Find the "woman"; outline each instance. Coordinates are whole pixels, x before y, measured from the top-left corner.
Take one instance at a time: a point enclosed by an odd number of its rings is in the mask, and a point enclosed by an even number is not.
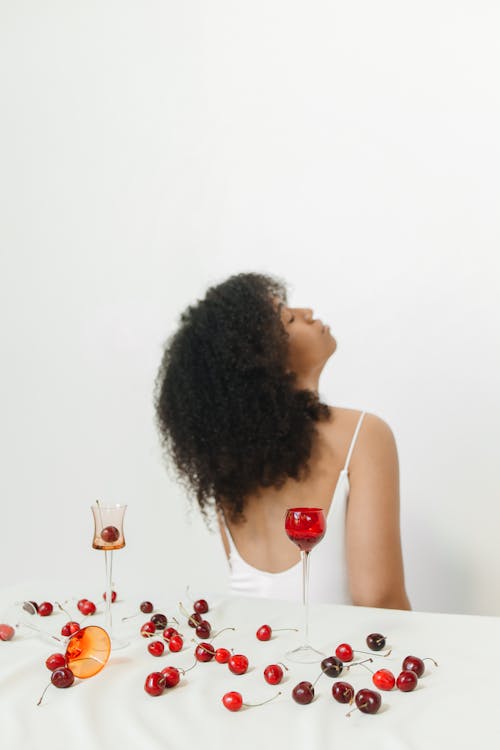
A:
[[[392,432],[385,422],[374,415],[323,404],[318,396],[319,376],[337,344],[328,327],[314,318],[312,309],[288,307],[285,284],[271,276],[244,272],[208,289],[205,298],[182,313],[180,327],[168,342],[156,381],[155,408],[163,445],[174,464],[179,478],[196,497],[203,514],[215,507],[231,572],[231,589],[234,593],[297,600],[301,597],[300,552],[284,533],[285,509],[296,506],[321,506],[327,519],[327,532],[311,555],[309,600],[403,609],[411,608],[405,590],[399,527],[399,483],[397,450]]]

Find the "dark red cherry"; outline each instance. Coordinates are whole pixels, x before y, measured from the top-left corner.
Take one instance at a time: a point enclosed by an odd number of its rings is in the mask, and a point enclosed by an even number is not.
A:
[[[355,692],[353,687],[349,683],[342,681],[335,681],[332,686],[332,695],[335,700],[340,703],[351,703],[354,699]]]
[[[196,635],[200,638],[205,639],[209,637],[211,632],[211,626],[209,622],[205,620],[201,620],[203,621],[196,626]]]
[[[243,674],[247,671],[249,662],[247,656],[240,654],[235,654],[230,657],[228,661],[228,667],[231,672],[237,675]]]
[[[193,608],[196,614],[204,614],[208,612],[209,611],[209,607],[207,601],[203,599],[198,599],[200,600],[195,601],[193,605]]]
[[[163,638],[168,641],[171,637],[175,635],[179,635],[178,631],[174,628],[173,627],[169,627],[165,629],[163,634]]]
[[[158,613],[151,616],[150,621],[154,623],[156,630],[164,630],[167,625],[167,618],[164,614]]]
[[[386,637],[378,633],[371,633],[366,637],[366,641],[367,645],[370,649],[374,651],[378,651],[382,650],[385,646],[386,642]]]
[[[357,708],[361,711],[368,714],[375,713],[379,710],[381,703],[381,695],[377,692],[367,688],[359,690],[356,694],[355,699]]]
[[[101,532],[101,537],[105,543],[112,543],[118,540],[120,535],[119,531],[116,527],[112,526],[108,526],[103,528]]]
[[[330,677],[334,678],[340,676],[343,670],[344,666],[343,662],[338,658],[334,656],[329,656],[321,661],[321,668],[323,673]]]
[[[302,681],[295,686],[292,691],[292,696],[295,701],[300,704],[308,704],[313,701],[314,695],[314,687],[310,682],[306,681]]]
[[[424,660],[431,660],[436,667],[438,666],[437,662],[431,657],[425,657],[422,659],[418,657],[414,656],[408,656],[403,660],[402,669],[407,670],[414,671],[419,679],[424,674],[425,668]]]
[[[418,683],[418,678],[415,672],[410,670],[403,670],[398,676],[396,682],[397,687],[400,691],[405,692],[409,692],[414,690]]]
[[[195,658],[199,661],[203,662],[207,662],[213,659],[215,655],[215,650],[212,644],[204,642],[206,643],[199,643],[195,650]]]
[[[59,688],[66,688],[73,684],[74,680],[74,675],[72,671],[67,667],[61,667],[56,669],[52,672],[51,681],[53,685]]]
[[[160,672],[153,672],[147,676],[144,686],[145,691],[150,695],[154,696],[158,696],[162,694],[164,689],[166,686],[166,682],[165,675]]]
[[[153,605],[151,602],[147,601],[143,601],[140,605],[140,609],[142,613],[150,614],[153,610]]]
[[[196,628],[203,620],[202,615],[198,613],[193,613],[189,616],[188,621],[188,625],[193,628]]]

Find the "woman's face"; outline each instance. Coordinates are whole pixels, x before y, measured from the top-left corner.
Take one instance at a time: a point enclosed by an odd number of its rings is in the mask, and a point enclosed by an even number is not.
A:
[[[289,337],[289,343],[288,366],[290,370],[300,376],[307,376],[315,374],[319,374],[328,359],[334,352],[336,348],[336,341],[330,332],[329,326],[324,324],[320,319],[314,319],[313,309],[291,307],[279,302],[277,306],[284,327]]]

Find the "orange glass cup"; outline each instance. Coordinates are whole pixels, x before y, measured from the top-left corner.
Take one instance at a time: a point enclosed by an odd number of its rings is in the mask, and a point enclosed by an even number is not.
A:
[[[97,626],[89,625],[76,632],[70,639],[66,648],[66,653],[67,665],[76,677],[84,679],[94,676],[102,670],[108,661],[111,649],[111,643],[109,635],[103,628]]]

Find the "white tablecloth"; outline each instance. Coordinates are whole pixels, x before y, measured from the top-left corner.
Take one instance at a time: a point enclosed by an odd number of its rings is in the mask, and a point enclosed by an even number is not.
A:
[[[50,687],[40,707],[35,705],[50,675],[43,661],[56,649],[27,630],[19,630],[11,642],[0,642],[0,746],[2,750],[147,748],[151,750],[170,748],[284,748],[288,750],[331,747],[344,748],[395,749],[468,748],[484,743],[487,748],[500,747],[498,690],[500,618],[423,613],[329,605],[310,607],[310,640],[329,655],[341,641],[363,649],[368,632],[383,632],[394,652],[388,659],[374,656],[375,668],[386,667],[398,675],[405,655],[430,656],[438,660],[439,668],[426,661],[426,672],[413,693],[382,692],[383,705],[377,715],[357,713],[346,719],[348,707],[335,702],[331,695],[332,680],[323,675],[317,684],[315,700],[309,705],[297,705],[291,698],[291,689],[300,680],[314,681],[320,672],[319,665],[300,665],[285,661],[289,669],[280,687],[269,686],[261,676],[265,665],[284,660],[284,653],[299,642],[299,633],[276,633],[268,643],[256,640],[255,631],[264,622],[274,628],[303,625],[301,605],[263,600],[211,597],[211,610],[206,616],[216,629],[231,625],[238,630],[223,633],[214,643],[247,655],[251,665],[246,675],[236,676],[216,661],[198,664],[177,686],[154,699],[143,690],[146,674],[169,665],[188,667],[193,661],[193,630],[183,622],[182,630],[186,637],[184,650],[157,658],[150,655],[138,628],[148,618],[144,615],[121,625],[120,616],[136,611],[140,600],[117,602],[114,606],[116,632],[131,639],[128,648],[113,652],[105,669],[92,679],[78,681],[67,690]],[[222,694],[237,689],[248,702],[258,702],[273,695],[281,688],[282,695],[269,704],[232,713],[221,705]],[[360,666],[342,676],[356,688],[373,687],[370,674]],[[35,621],[57,634],[67,616],[55,613],[49,618],[36,617]],[[170,616],[179,616],[176,599],[164,600],[156,608]],[[1,612],[4,619],[11,603],[0,595]],[[102,609],[86,622],[103,624]],[[28,594],[19,590],[20,599]]]

